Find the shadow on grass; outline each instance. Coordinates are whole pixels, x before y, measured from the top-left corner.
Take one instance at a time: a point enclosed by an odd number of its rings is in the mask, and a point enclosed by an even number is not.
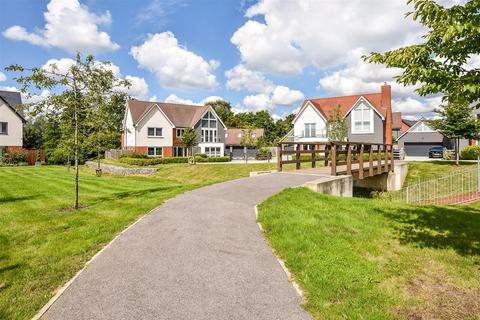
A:
[[[480,209],[464,206],[447,206],[443,207],[435,206],[409,206],[411,207],[383,208],[376,208],[378,212],[393,221],[395,230],[398,232],[399,238],[402,243],[409,243],[421,247],[443,249],[451,248],[461,255],[465,256],[470,255],[480,255]]]
[[[33,196],[16,197],[12,196],[4,197],[0,197],[0,204],[1,204],[18,201],[29,200],[34,199],[38,197],[38,195],[31,195]]]
[[[166,186],[142,189],[129,191],[117,192],[110,194],[98,197],[96,197],[92,203],[96,203],[105,201],[110,200],[116,200],[124,198],[144,196],[146,194],[154,192],[163,191],[167,191],[172,192],[170,191],[181,189],[185,187],[184,185],[169,185],[171,186]]]

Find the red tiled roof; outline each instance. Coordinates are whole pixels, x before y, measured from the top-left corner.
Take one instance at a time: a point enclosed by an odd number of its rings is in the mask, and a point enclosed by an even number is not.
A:
[[[329,118],[333,110],[338,106],[340,106],[343,115],[346,115],[349,110],[350,110],[360,97],[364,97],[384,118],[386,114],[386,109],[382,107],[381,100],[381,93],[371,93],[369,94],[361,94],[348,96],[332,97],[328,98],[308,99],[303,103],[310,101],[322,114],[325,118]]]
[[[245,131],[249,129],[245,129],[231,128],[226,131],[227,135],[225,139],[225,145],[240,145],[241,137],[241,136],[239,138],[239,134],[243,135],[243,131]],[[256,128],[258,129],[252,129],[252,134],[255,134],[255,137],[258,138],[264,135],[264,129],[260,129]]]
[[[141,118],[155,105],[158,105],[175,127],[191,127],[199,120],[201,116],[208,107],[204,106],[187,105],[159,102],[143,101],[131,99],[127,101],[131,114],[134,125],[136,125]]]
[[[401,112],[393,112],[392,115],[392,129],[401,129],[402,127],[402,116]]]

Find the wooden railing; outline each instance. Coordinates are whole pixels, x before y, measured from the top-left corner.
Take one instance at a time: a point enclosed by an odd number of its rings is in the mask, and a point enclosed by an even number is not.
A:
[[[394,166],[393,149],[393,145],[382,144],[343,142],[318,142],[314,143],[308,142],[280,142],[277,148],[277,160],[278,170],[282,172],[284,164],[294,164],[297,170],[301,168],[301,163],[311,163],[311,167],[314,169],[319,161],[323,161],[325,167],[330,167],[330,175],[335,176],[341,174],[353,175],[358,179],[379,174],[386,172],[393,171]],[[292,155],[292,160],[284,159],[284,155]],[[304,154],[311,156],[309,159],[301,159]],[[286,150],[287,145],[291,147],[291,150]]]

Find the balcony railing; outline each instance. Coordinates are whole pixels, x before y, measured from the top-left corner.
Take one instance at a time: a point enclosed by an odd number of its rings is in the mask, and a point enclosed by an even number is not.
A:
[[[315,135],[306,134],[305,131],[300,131],[302,132],[298,135],[294,135],[294,130],[291,130],[282,140],[282,141],[287,142],[297,142],[301,140],[302,139],[312,139],[323,140],[327,140],[328,137],[326,128],[323,130],[316,130]]]
[[[208,137],[202,137],[201,139],[201,143],[221,143],[223,142],[222,139],[217,137],[218,138]]]

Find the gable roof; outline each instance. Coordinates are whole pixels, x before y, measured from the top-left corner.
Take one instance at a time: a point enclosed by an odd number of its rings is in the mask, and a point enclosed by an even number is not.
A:
[[[23,122],[26,122],[26,120],[23,116],[23,115],[19,113],[16,109],[18,105],[22,104],[21,96],[20,92],[14,91],[6,91],[0,90],[0,97],[13,112],[19,117],[20,117]]]
[[[360,94],[347,96],[331,97],[327,98],[307,99],[303,103],[311,102],[324,116],[324,117],[328,119],[332,111],[338,106],[340,106],[340,110],[345,117],[351,109],[355,104],[361,97],[365,98],[376,110],[382,117],[386,117],[386,108],[382,107],[381,98],[381,93],[371,93],[369,94]]]
[[[193,127],[195,124],[206,111],[210,107],[206,106],[200,106],[180,104],[136,100],[134,99],[127,100],[127,105],[130,110],[134,126],[138,124],[138,123],[155,105],[158,106],[172,124],[176,127]]]
[[[226,130],[227,136],[226,135],[225,140],[224,144],[227,145],[240,145],[241,137],[239,137],[239,133],[241,135],[243,134],[243,130],[249,130],[247,129],[232,128]],[[258,138],[264,135],[264,129],[262,128],[254,128],[256,129],[252,129],[252,134],[255,134],[256,138]]]
[[[418,125],[426,120],[426,119],[423,117],[416,121],[408,120],[406,121],[413,122],[414,122],[413,125],[410,126],[409,129],[399,136],[396,140],[397,141],[402,137],[407,134],[413,131]],[[434,131],[432,132],[437,132],[443,135],[443,133],[442,133],[434,128],[433,129],[430,125],[429,127]]]

